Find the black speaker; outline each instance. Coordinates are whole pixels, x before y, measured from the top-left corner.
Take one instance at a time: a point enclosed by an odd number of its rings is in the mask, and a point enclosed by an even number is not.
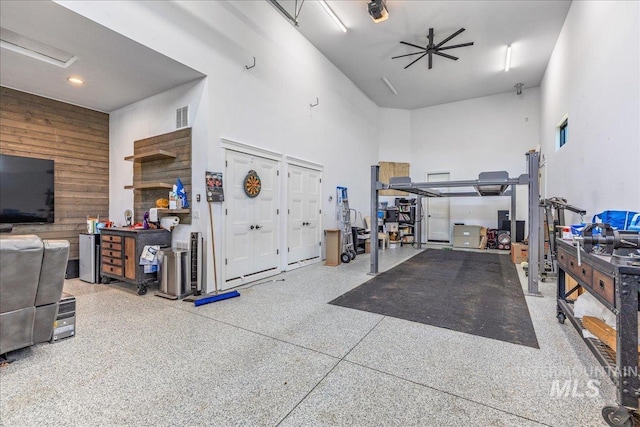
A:
[[[504,230],[499,230],[497,236],[497,248],[503,250],[510,250],[511,246],[511,238],[510,231]]]
[[[521,221],[520,220],[516,221],[516,233],[515,237],[514,242],[522,242],[524,241],[525,231],[525,221]],[[509,220],[506,220],[502,222],[501,226],[501,230],[510,230],[511,228],[511,224]]]
[[[500,230],[504,229],[507,230],[511,228],[508,225],[505,229],[503,225],[505,221],[509,221],[509,210],[498,210],[498,215],[497,228]]]
[[[191,290],[194,296],[201,295],[202,287],[203,261],[204,240],[201,232],[190,232],[189,261],[190,270],[189,274],[189,278],[191,286]]]

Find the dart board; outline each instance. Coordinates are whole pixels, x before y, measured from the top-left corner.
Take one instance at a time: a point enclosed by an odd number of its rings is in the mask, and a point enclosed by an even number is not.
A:
[[[258,196],[261,190],[261,180],[257,174],[254,170],[250,170],[246,176],[244,180],[244,191],[246,195],[250,198],[254,198]]]

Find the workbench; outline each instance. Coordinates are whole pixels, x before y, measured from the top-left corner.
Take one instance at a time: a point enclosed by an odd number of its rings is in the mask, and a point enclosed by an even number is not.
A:
[[[171,247],[171,233],[164,229],[140,229],[118,228],[104,228],[101,232],[101,274],[103,283],[108,283],[113,279],[137,285],[139,295],[146,294],[148,284],[159,281],[157,272],[144,272],[144,266],[140,264],[140,258],[146,245],[165,247]]]
[[[616,351],[614,352],[599,340],[594,338],[583,338],[587,346],[597,358],[616,386],[618,406],[606,406],[602,411],[603,416],[610,426],[633,426],[632,413],[637,413],[640,394],[640,380],[638,376],[638,292],[640,285],[640,266],[637,256],[633,258],[611,255],[603,256],[585,252],[583,248],[574,246],[571,242],[557,240],[558,283],[557,292],[557,317],[561,324],[568,318],[582,336],[582,321],[573,315],[573,307],[567,296],[575,291],[566,289],[566,275],[571,276],[582,287],[616,315]]]

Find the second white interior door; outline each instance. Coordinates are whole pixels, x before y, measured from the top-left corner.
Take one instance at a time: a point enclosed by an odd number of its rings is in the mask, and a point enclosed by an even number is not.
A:
[[[320,241],[320,202],[321,172],[307,168],[289,164],[288,178],[288,261],[289,265],[305,260],[312,260],[320,257],[321,252]]]
[[[450,242],[450,221],[449,217],[450,201],[448,197],[427,198],[427,240],[438,242]],[[446,173],[427,173],[426,178],[427,182],[450,181],[450,175],[447,171]],[[449,191],[443,188],[442,191]]]

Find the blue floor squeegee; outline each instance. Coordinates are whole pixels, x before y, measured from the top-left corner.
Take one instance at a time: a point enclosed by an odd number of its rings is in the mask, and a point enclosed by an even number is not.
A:
[[[194,300],[194,306],[199,306],[215,302],[240,296],[240,292],[236,291],[229,292],[211,295],[205,295],[198,299]]]

